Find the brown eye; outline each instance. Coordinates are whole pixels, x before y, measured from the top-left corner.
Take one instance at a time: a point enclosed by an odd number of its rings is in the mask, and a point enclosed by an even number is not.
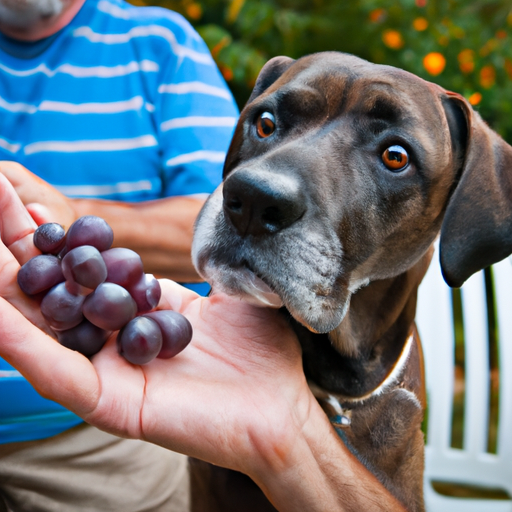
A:
[[[273,115],[269,112],[263,112],[258,118],[256,124],[257,133],[260,138],[266,138],[273,134],[275,130],[275,119]]]
[[[401,146],[397,145],[393,145],[388,148],[383,152],[382,156],[382,160],[384,164],[389,170],[394,171],[401,171],[408,165],[409,161],[409,157],[407,151]]]

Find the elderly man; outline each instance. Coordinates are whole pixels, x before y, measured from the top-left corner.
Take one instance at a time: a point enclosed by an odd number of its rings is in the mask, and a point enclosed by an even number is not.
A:
[[[147,272],[168,276],[180,282],[199,281],[189,258],[193,223],[205,197],[220,183],[222,164],[238,113],[230,93],[201,38],[182,17],[165,9],[137,8],[119,0],[0,0],[0,161],[0,170],[10,181],[37,222],[56,221],[68,227],[79,215],[94,214],[105,218],[115,231],[115,245],[134,249],[141,254]],[[41,398],[22,376],[0,358],[0,511],[4,500],[9,510],[90,511],[186,510],[187,504],[186,458],[150,444],[112,437],[82,422],[79,417],[55,403]]]

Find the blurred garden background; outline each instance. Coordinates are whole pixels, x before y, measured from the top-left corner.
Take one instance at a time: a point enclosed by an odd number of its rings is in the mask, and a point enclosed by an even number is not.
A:
[[[508,0],[130,0],[135,5],[158,5],[181,13],[192,23],[207,43],[217,63],[235,96],[240,107],[246,102],[259,71],[268,59],[279,54],[295,58],[318,51],[333,50],[351,53],[374,62],[397,66],[464,95],[482,115],[486,121],[508,141],[512,142],[512,2]]]

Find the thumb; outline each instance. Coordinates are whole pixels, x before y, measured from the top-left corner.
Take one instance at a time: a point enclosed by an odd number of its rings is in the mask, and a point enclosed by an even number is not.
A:
[[[38,226],[45,223],[54,222],[54,219],[51,210],[46,206],[42,204],[38,203],[30,203],[25,206],[27,210],[30,214],[32,218]]]

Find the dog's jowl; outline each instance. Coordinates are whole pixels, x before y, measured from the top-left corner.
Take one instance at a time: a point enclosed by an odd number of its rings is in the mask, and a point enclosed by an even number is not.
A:
[[[397,68],[375,65],[346,54],[321,53],[294,60],[283,57],[272,59],[263,69],[238,124],[225,164],[223,185],[208,199],[197,221],[192,255],[198,271],[216,289],[258,304],[282,308],[294,326],[303,347],[305,373],[314,392],[347,446],[410,511],[422,511],[423,439],[421,428],[425,399],[421,348],[414,323],[417,289],[431,260],[433,243],[440,234],[440,259],[446,282],[458,287],[472,274],[512,253],[512,148],[492,132],[462,97]],[[274,510],[244,476],[194,462],[194,482],[202,487],[196,511]]]

